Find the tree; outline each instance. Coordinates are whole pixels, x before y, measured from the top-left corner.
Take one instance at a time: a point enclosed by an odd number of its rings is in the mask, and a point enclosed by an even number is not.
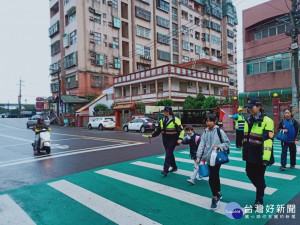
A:
[[[183,109],[201,109],[201,105],[202,106],[205,99],[205,96],[203,94],[199,93],[196,98],[194,98],[190,96],[188,96],[185,100],[183,107]]]
[[[171,99],[163,99],[155,103],[155,106],[173,106],[174,104],[173,100]]]
[[[106,115],[110,113],[111,111],[106,105],[102,104],[97,104],[94,108],[94,115],[98,115],[102,114]]]
[[[26,111],[35,111],[36,110],[35,105],[23,105],[23,110]]]
[[[202,106],[200,107],[203,109],[210,109],[215,108],[218,104],[218,100],[213,96],[209,96],[209,97],[205,99]]]
[[[226,99],[220,99],[219,101],[219,105],[232,105],[233,99],[229,99],[229,97],[224,98]]]
[[[145,112],[145,104],[141,102],[137,102],[136,104],[136,108],[142,111],[143,112]]]
[[[89,95],[85,95],[84,98],[91,102],[92,101],[98,97],[98,95],[96,94],[87,94]]]

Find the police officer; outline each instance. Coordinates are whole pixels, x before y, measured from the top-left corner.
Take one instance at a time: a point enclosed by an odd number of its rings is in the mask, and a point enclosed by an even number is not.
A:
[[[163,172],[162,170],[161,174],[165,175],[166,177],[169,172],[173,172],[177,171],[177,166],[175,160],[174,154],[173,153],[176,146],[181,143],[184,137],[184,131],[179,118],[175,117],[171,106],[165,106],[164,111],[163,109],[164,114],[164,118],[159,121],[159,125],[158,126],[153,133],[149,135],[149,138],[155,137],[162,133],[162,139],[166,154],[165,159]],[[169,171],[170,166],[171,167],[173,168]]]
[[[236,148],[241,148],[242,146],[243,139],[244,135],[244,127],[245,119],[243,114],[243,108],[240,107],[237,109],[238,113],[234,115],[229,115],[229,117],[235,120],[236,138]]]
[[[263,208],[263,204],[264,190],[266,188],[264,176],[265,174],[266,166],[270,165],[274,163],[273,150],[273,144],[274,124],[273,120],[266,115],[263,110],[260,100],[256,98],[251,98],[246,106],[250,114],[250,117],[246,119],[244,130],[244,136],[242,154],[243,152],[243,160],[246,161],[246,172],[248,177],[256,188],[256,199],[252,209],[258,210]]]

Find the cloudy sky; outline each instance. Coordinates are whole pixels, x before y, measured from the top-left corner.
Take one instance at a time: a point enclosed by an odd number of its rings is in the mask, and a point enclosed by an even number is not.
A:
[[[0,78],[0,103],[18,103],[19,87],[18,85],[20,78],[24,81],[22,88],[22,103],[25,103],[25,98],[28,103],[34,103],[36,97],[47,97],[51,95],[50,90],[49,66],[50,64],[50,41],[48,37],[48,29],[50,25],[49,16],[49,0],[11,0],[1,2],[0,13],[0,25],[1,29],[0,42],[0,69],[1,73]],[[238,28],[238,46],[237,50],[238,72],[238,79],[239,91],[243,91],[242,70],[242,10],[267,1],[268,0],[233,0],[234,5],[237,7],[239,23]]]

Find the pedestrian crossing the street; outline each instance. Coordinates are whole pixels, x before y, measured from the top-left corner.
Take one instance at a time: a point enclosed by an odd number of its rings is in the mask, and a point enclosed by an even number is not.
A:
[[[208,178],[196,181],[195,185],[191,185],[185,181],[192,175],[194,161],[190,159],[188,150],[181,150],[174,153],[178,167],[177,171],[164,177],[160,174],[164,160],[164,154],[121,163],[95,169],[30,186],[26,186],[18,189],[0,193],[0,225],[15,224],[23,224],[27,225],[37,224],[50,225],[63,224],[84,224],[88,225],[99,224],[123,224],[127,225],[138,224],[193,224],[201,218],[202,224],[240,224],[241,220],[236,220],[226,217],[225,209],[228,203],[236,202],[245,210],[246,206],[252,205],[255,199],[255,188],[249,180],[245,172],[245,163],[241,158],[241,152],[231,143],[230,162],[221,166],[220,177],[223,198],[217,211],[210,211],[211,197],[211,192],[209,187]],[[288,166],[285,172],[279,171],[280,161],[280,142],[275,141],[274,148],[275,164],[267,169],[265,176],[267,187],[265,191],[265,204],[282,205],[287,203],[298,193],[300,168],[290,169]],[[276,213],[276,209],[273,213],[264,214],[268,216],[259,219],[245,216],[241,219],[244,224],[264,224]],[[296,164],[300,164],[299,157]]]

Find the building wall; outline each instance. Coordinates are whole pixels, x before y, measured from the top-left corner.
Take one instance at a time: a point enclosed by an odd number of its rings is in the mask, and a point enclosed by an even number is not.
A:
[[[244,38],[243,42],[244,54],[244,82],[245,92],[286,88],[291,88],[292,84],[291,77],[291,69],[253,75],[247,75],[247,60],[252,59],[259,58],[280,53],[290,52],[291,38],[287,36],[283,33],[265,38],[254,40],[254,33],[258,27],[267,23],[289,12],[289,10],[286,5],[285,1],[272,0],[243,11],[243,32]],[[290,1],[287,1],[288,6],[291,7]]]

